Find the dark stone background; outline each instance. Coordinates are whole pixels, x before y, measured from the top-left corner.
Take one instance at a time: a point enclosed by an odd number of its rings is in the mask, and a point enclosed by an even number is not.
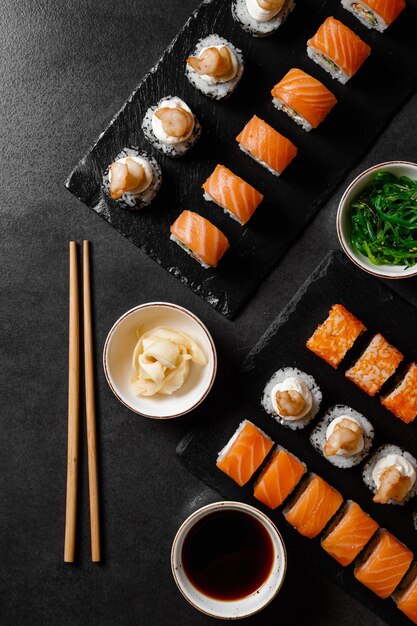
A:
[[[223,318],[72,197],[62,185],[70,170],[99,134],[147,70],[153,65],[196,5],[198,0],[117,0],[73,0],[67,3],[56,0],[2,0],[0,7],[0,220],[1,289],[0,382],[0,623],[10,625],[162,625],[195,626],[214,623],[190,607],[179,594],[171,576],[169,558],[171,542],[181,520],[200,505],[216,499],[216,495],[187,473],[175,456],[175,446],[187,429],[205,416],[204,406],[194,415],[166,424],[139,418],[119,404],[106,385],[101,366],[101,353],[105,336],[115,319],[132,306],[150,300],[168,300],[189,307],[208,325],[219,348],[221,367],[214,391],[221,407],[222,380],[226,367],[236,366],[329,248],[338,246],[334,225],[337,202],[347,181],[370,164],[397,158],[416,160],[417,138],[415,131],[417,96],[408,102],[365,158],[348,177],[234,323]],[[68,240],[87,238],[93,242],[93,256],[98,417],[101,464],[104,563],[90,564],[84,431],[81,435],[80,506],[76,567],[63,565],[63,550],[66,458],[67,364],[67,292]],[[289,571],[282,593],[265,612],[246,621],[251,624],[377,626],[382,622],[302,563],[290,561]],[[416,280],[394,283],[392,287],[417,304]]]

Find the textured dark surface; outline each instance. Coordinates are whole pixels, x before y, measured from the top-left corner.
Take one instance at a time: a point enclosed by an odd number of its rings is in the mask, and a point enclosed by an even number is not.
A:
[[[356,581],[352,574],[354,566],[343,568],[321,549],[319,540],[304,539],[285,522],[280,509],[273,511],[261,505],[253,496],[253,486],[259,472],[241,489],[215,467],[216,454],[228,441],[244,417],[252,420],[278,444],[291,451],[306,464],[309,471],[317,473],[341,492],[345,499],[354,500],[384,528],[390,530],[417,555],[417,540],[413,517],[416,504],[414,499],[401,506],[382,506],[372,502],[372,493],[362,481],[363,464],[349,469],[336,468],[314,449],[309,440],[311,432],[327,410],[338,404],[348,405],[370,419],[375,431],[375,436],[370,455],[382,444],[395,444],[417,457],[417,446],[413,434],[415,426],[401,422],[380,404],[378,395],[372,398],[367,395],[344,376],[346,369],[354,362],[376,332],[380,332],[396,347],[402,351],[405,357],[397,372],[399,376],[416,356],[417,310],[382,284],[352,265],[341,252],[337,251],[327,255],[258,343],[244,363],[242,377],[245,393],[232,393],[224,409],[218,427],[197,430],[193,439],[188,436],[179,444],[178,451],[185,465],[198,477],[229,499],[244,499],[249,503],[263,509],[278,526],[290,551],[298,551],[309,564],[319,569],[385,618],[393,626],[407,623],[391,601],[382,601]],[[295,431],[277,424],[262,408],[261,400],[265,386],[273,374],[281,367],[295,367],[313,376],[322,391],[323,399],[318,417],[303,429]],[[336,370],[305,348],[305,342],[324,319],[333,303],[343,304],[368,327]],[[383,389],[392,388],[394,376]],[[374,314],[379,310],[384,316]]]
[[[181,598],[171,577],[169,557],[171,543],[179,524],[190,511],[219,497],[190,475],[176,458],[174,447],[187,430],[209,415],[214,427],[226,389],[223,382],[234,370],[329,248],[337,246],[334,224],[336,206],[345,184],[368,165],[394,158],[415,160],[417,145],[415,130],[417,96],[407,103],[369,153],[342,184],[234,323],[227,321],[66,192],[62,184],[80,154],[84,153],[163,51],[197,4],[197,0],[135,1],[74,0],[70,3],[54,1],[3,0],[0,7],[0,115],[1,169],[0,182],[1,257],[0,430],[0,623],[9,625],[86,625],[200,626],[214,623],[196,612]],[[219,376],[209,401],[194,414],[171,423],[157,423],[137,417],[119,404],[106,385],[99,360],[106,334],[117,317],[132,306],[153,299],[172,301],[190,308],[208,325],[217,344],[220,358]],[[79,535],[76,567],[63,566],[63,551],[66,445],[67,311],[68,243],[69,239],[92,239],[97,373],[98,424],[101,459],[104,564],[98,566],[90,564],[85,461],[81,469]],[[281,595],[264,614],[246,623],[321,626],[381,626],[381,621],[326,580],[290,556],[289,573]],[[416,280],[394,283],[393,288],[417,303]],[[82,431],[80,455],[85,458],[85,437]]]
[[[245,33],[232,17],[229,0],[208,0],[194,14],[161,60],[144,79],[91,150],[74,170],[67,183],[69,189],[110,224],[227,317],[233,317],[312,217],[323,200],[384,127],[387,121],[417,85],[417,68],[413,60],[417,54],[414,24],[417,19],[417,7],[410,7],[383,36],[364,27],[340,5],[340,0],[305,0],[299,3],[276,36],[259,39]],[[126,145],[134,145],[154,154],[162,165],[163,185],[150,209],[138,212],[123,210],[100,191],[104,171]],[[214,32],[232,42],[243,53],[245,68],[243,77],[234,94],[224,102],[213,102],[191,86],[184,73],[184,60],[193,50],[198,41]],[[331,13],[349,25],[372,47],[371,55],[356,76],[344,87],[309,59],[306,53],[306,41]],[[201,121],[203,128],[202,139],[186,156],[174,161],[152,150],[142,133],[141,123],[147,109],[169,94],[182,97]],[[321,80],[338,98],[337,106],[319,127],[308,134],[287,116],[273,107],[270,91],[272,87],[292,67],[299,67]],[[209,219],[227,235],[231,244],[230,250],[216,269],[204,269],[168,239],[170,226],[184,208],[197,211]],[[204,201],[201,186],[219,162],[232,169],[264,194],[264,201],[244,229],[215,205]],[[298,156],[278,179],[240,151],[235,138],[254,113],[263,118],[298,147]]]

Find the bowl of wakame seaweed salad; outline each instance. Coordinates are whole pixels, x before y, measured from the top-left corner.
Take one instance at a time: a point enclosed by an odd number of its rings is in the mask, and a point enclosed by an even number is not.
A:
[[[392,279],[406,278],[417,275],[417,164],[403,161],[392,161],[373,166],[359,175],[347,188],[339,204],[337,216],[337,229],[339,240],[344,251],[351,260],[362,269],[377,276]]]

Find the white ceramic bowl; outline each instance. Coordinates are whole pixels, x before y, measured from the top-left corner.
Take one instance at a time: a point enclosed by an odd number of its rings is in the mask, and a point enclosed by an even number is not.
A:
[[[151,418],[168,419],[180,416],[191,411],[203,401],[213,385],[217,368],[217,358],[214,342],[205,325],[192,313],[184,308],[174,304],[161,302],[152,302],[135,307],[119,318],[110,330],[105,343],[103,355],[103,365],[108,384],[118,399],[131,410],[143,416]],[[130,383],[133,371],[131,362],[134,349],[137,342],[137,329],[149,330],[157,326],[164,326],[184,332],[197,342],[207,358],[207,364],[203,367],[191,362],[189,375],[184,385],[170,396],[158,394],[151,397],[138,397],[132,391]]]
[[[366,170],[353,180],[344,193],[339,204],[337,215],[337,231],[340,243],[344,251],[351,261],[364,270],[373,275],[388,279],[398,279],[411,277],[417,275],[417,264],[409,268],[404,266],[384,265],[373,265],[367,257],[356,251],[352,247],[350,240],[349,211],[351,202],[360,194],[363,189],[371,183],[376,172],[386,170],[398,176],[404,175],[413,180],[417,180],[417,164],[411,162],[401,161],[391,161],[376,165]]]
[[[284,542],[278,530],[269,518],[256,508],[240,502],[225,501],[210,504],[201,508],[189,516],[180,527],[174,539],[171,554],[171,566],[173,575],[178,588],[191,605],[200,611],[212,617],[231,620],[247,617],[260,611],[272,601],[279,591],[283,583],[286,574],[287,558]],[[259,589],[247,597],[237,600],[223,601],[214,599],[205,595],[195,588],[185,573],[182,563],[182,549],[185,537],[196,522],[211,513],[220,510],[239,510],[255,517],[266,529],[272,541],[274,548],[274,563],[269,577]]]

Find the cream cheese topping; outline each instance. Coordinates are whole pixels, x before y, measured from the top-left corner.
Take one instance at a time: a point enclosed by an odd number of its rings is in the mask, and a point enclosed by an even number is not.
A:
[[[405,476],[411,479],[410,489],[413,486],[416,480],[416,471],[412,464],[402,455],[392,453],[376,462],[372,472],[372,478],[378,490],[381,482],[381,476],[386,469],[394,467],[400,472],[402,476]]]

